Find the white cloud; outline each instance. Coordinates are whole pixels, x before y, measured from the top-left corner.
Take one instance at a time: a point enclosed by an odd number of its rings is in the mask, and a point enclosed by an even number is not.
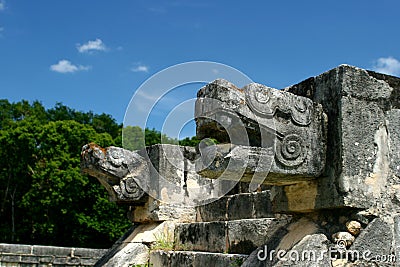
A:
[[[4,0],[0,0],[0,11],[4,10],[5,8],[5,1]]]
[[[145,93],[142,89],[141,91],[137,91],[139,92],[135,93],[143,99],[148,100],[154,102],[158,102],[156,101],[160,99],[160,97],[159,97]]]
[[[139,65],[130,69],[132,70],[130,71],[137,72],[146,72],[146,74],[149,70],[149,67],[144,65]]]
[[[377,59],[373,68],[374,71],[387,74],[396,76],[400,76],[400,61],[392,57],[388,57],[384,58],[379,58],[378,61]]]
[[[107,48],[103,42],[102,41],[102,40],[97,38],[96,40],[90,41],[89,41],[83,45],[77,44],[77,48],[80,53],[85,53],[85,52],[89,53],[95,51],[106,51],[107,49]]]
[[[65,60],[60,60],[58,63],[50,66],[50,70],[55,72],[64,73],[73,73],[79,71],[83,71],[91,69],[91,67],[89,66],[75,65],[70,62],[71,61]]]

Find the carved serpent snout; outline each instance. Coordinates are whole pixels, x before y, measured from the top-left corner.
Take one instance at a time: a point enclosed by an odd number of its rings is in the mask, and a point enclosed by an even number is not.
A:
[[[149,177],[150,174],[148,165],[145,159],[136,153],[135,152],[112,146],[107,148],[103,148],[93,143],[91,143],[82,147],[81,158],[81,166],[82,172],[97,178],[99,181],[106,189],[110,195],[111,200],[121,203],[139,204],[145,202],[147,195],[141,186],[146,185],[150,178]]]

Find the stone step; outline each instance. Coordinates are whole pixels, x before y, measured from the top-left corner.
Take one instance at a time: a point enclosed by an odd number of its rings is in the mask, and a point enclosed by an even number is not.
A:
[[[288,217],[278,219],[277,218],[247,219],[228,221],[200,222],[192,223],[180,223],[176,225],[174,234],[175,238],[175,248],[179,250],[230,253],[249,254],[258,247],[264,244],[286,225],[291,221]]]
[[[200,222],[225,221],[243,219],[270,218],[274,218],[274,215],[272,211],[272,204],[270,200],[270,190],[266,191],[251,193],[244,193],[226,196],[223,197],[205,205],[196,207],[196,221]]]
[[[150,262],[149,266],[156,267],[179,267],[183,266],[188,267],[201,267],[208,266],[223,267],[228,266],[237,267],[241,266],[248,256],[244,254],[237,254],[215,253],[206,252],[186,251],[171,251],[155,250],[150,253]]]

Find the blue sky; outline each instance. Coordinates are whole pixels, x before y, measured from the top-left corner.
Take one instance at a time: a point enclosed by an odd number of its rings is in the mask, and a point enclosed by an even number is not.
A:
[[[81,0],[58,0],[26,1],[0,0],[0,98],[6,98],[13,102],[23,99],[40,101],[47,107],[52,107],[57,101],[79,110],[110,114],[121,123],[131,98],[139,86],[157,72],[175,64],[197,60],[218,62],[234,67],[249,76],[253,81],[277,88],[282,88],[298,82],[344,63],[385,72],[400,76],[400,21],[399,16],[400,0],[366,1],[353,0],[323,1],[184,1],[146,1],[124,0],[117,1]],[[180,93],[173,97],[180,102],[194,97],[197,87],[191,86],[186,93]],[[148,127],[159,127],[161,120],[155,117]],[[151,87],[145,95],[152,96]]]

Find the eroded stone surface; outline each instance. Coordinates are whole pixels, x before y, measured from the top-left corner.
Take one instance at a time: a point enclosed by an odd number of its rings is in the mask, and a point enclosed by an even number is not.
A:
[[[321,106],[312,102],[309,99],[258,84],[250,84],[241,89],[225,80],[217,80],[202,88],[198,93],[198,99],[196,103],[196,115],[197,134],[198,138],[211,137],[223,142],[234,143],[236,147],[217,146],[216,150],[212,147],[204,151],[205,164],[196,166],[197,171],[204,176],[214,178],[221,176],[222,179],[243,179],[243,181],[252,181],[255,171],[260,177],[255,178],[258,183],[277,184],[292,183],[306,179],[318,177],[322,172],[325,163],[326,119]],[[216,154],[220,157],[216,157],[212,163],[206,159],[211,158]],[[228,167],[229,159],[233,162],[233,166]],[[220,176],[225,169],[227,171],[226,175]],[[245,175],[234,175],[243,171]]]
[[[172,242],[174,239],[174,235],[175,223],[172,221],[167,221],[163,222],[154,222],[141,224],[136,227],[133,231],[123,242],[137,243],[141,243],[150,244],[156,241],[161,239]]]
[[[327,162],[323,175],[325,179],[319,179],[317,189],[318,193],[315,202],[315,208],[349,207],[368,209],[371,214],[386,216],[392,216],[388,213],[399,212],[399,202],[392,199],[398,199],[400,179],[399,172],[400,167],[398,150],[400,126],[399,120],[400,96],[400,78],[372,72],[346,65],[342,65],[336,68],[286,89],[286,91],[309,98],[314,102],[321,104],[328,117]],[[276,200],[281,209],[287,209],[283,192],[281,200]]]
[[[275,233],[288,224],[289,219],[285,218],[280,220],[271,218],[265,219],[247,219],[227,221],[205,222],[177,224],[175,230],[175,237],[177,240],[177,250],[182,246],[186,250],[190,250],[216,252],[227,252],[247,254],[274,237]]]
[[[147,263],[149,259],[149,246],[157,240],[167,240],[172,242],[174,238],[174,234],[175,222],[153,222],[138,225],[133,227],[113,245],[101,259],[97,262],[96,266],[130,266],[143,264],[143,265]]]
[[[171,220],[188,221],[195,221],[195,212],[194,208],[181,206],[163,202],[148,195],[150,185],[155,195],[161,197],[156,190],[160,188],[159,178],[149,170],[154,169],[153,163],[137,153],[117,147],[102,148],[92,143],[82,147],[82,159],[81,166],[83,172],[96,177],[109,193],[111,200],[120,203],[126,203],[134,205],[130,207],[129,217],[132,222],[146,222]],[[182,175],[176,173],[180,170],[171,171],[171,167],[166,166],[162,168],[159,168],[162,174],[173,180],[179,198],[184,204],[183,197],[185,194],[183,172]],[[158,154],[154,162],[162,162],[163,157]],[[166,193],[164,193],[165,198],[178,197],[175,195]],[[161,192],[166,192],[161,188]],[[180,181],[176,182],[177,178]]]
[[[274,203],[275,211],[307,211],[324,208],[347,207],[369,209],[372,214],[388,214],[389,209],[383,209],[376,204],[382,202],[399,212],[400,178],[400,163],[398,150],[400,126],[400,78],[368,71],[346,65],[342,65],[332,70],[287,88],[283,92],[257,84],[251,84],[240,89],[225,80],[217,80],[199,90],[196,108],[198,138],[211,137],[224,143],[229,142],[235,144],[237,148],[222,145],[206,149],[205,163],[197,169],[204,176],[215,178],[226,170],[229,159],[235,163],[230,171],[226,172],[225,178],[249,180],[254,179],[253,173],[259,173],[258,181],[285,186],[274,188]],[[305,183],[302,187],[303,192],[311,192],[305,201],[300,201],[301,196],[290,193],[296,190],[296,182],[304,182],[313,177],[318,177],[317,183]],[[269,141],[262,142],[262,137],[267,140],[276,140],[275,146]],[[247,150],[239,145],[256,147]],[[243,175],[237,174],[241,168]],[[329,153],[325,153],[325,144]],[[214,160],[208,160],[216,156]],[[326,139],[324,133],[328,134]]]
[[[368,254],[369,260],[371,260],[378,256],[390,256],[393,252],[392,250],[393,230],[391,226],[380,218],[376,218],[365,228],[355,240],[354,244],[349,248],[352,250],[356,250],[362,253],[369,252]]]
[[[261,191],[263,192],[245,193],[225,196],[215,201],[208,204],[196,207],[197,214],[196,215],[196,221],[202,222],[217,221],[222,221],[244,219],[267,218],[273,218],[272,205],[270,201],[270,195],[269,191]]]
[[[158,250],[150,252],[150,262],[151,266],[156,267],[170,267],[181,266],[202,267],[206,266],[225,267],[223,266],[239,267],[247,257],[247,255],[239,254],[210,253],[189,251],[166,251]]]
[[[105,149],[93,143],[83,146],[81,155],[82,159],[81,164],[81,168],[83,172],[97,178],[101,184],[105,187],[109,194],[112,201],[123,202],[133,202],[138,203],[146,201],[146,196],[142,182],[149,180],[150,175],[148,165],[144,158],[134,152],[117,147],[110,147]]]
[[[146,186],[150,189],[149,194],[154,198],[166,203],[172,204],[178,206],[186,206],[193,207],[198,205],[201,201],[214,198],[218,198],[222,196],[232,189],[236,183],[228,181],[218,181],[206,178],[201,176],[195,172],[195,164],[198,160],[198,155],[194,147],[189,147],[174,145],[162,144],[147,147],[147,148],[137,152],[148,161],[150,172],[150,178]]]
[[[277,262],[274,266],[278,267],[289,266],[304,267],[308,267],[331,266],[331,262],[330,255],[327,254],[329,243],[330,243],[326,236],[322,234],[314,234],[306,236],[289,251],[287,253],[284,257]]]
[[[157,222],[171,220],[182,222],[190,222],[195,220],[196,216],[194,208],[169,205],[153,198],[148,196],[148,199],[144,205],[136,205],[130,207],[128,213],[128,217],[132,222],[136,223],[140,223]]]
[[[134,265],[138,265],[142,264],[143,265],[147,263],[149,259],[149,248],[145,245],[141,243],[126,243],[124,247],[119,251],[108,261],[99,266],[110,267],[119,266],[124,267],[128,267]]]

